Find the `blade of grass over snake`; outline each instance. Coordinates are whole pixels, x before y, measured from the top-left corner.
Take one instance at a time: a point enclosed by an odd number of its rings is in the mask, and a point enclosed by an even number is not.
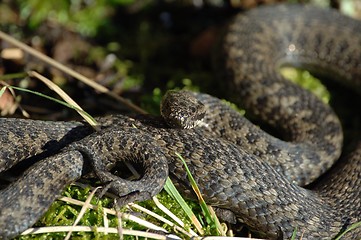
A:
[[[351,231],[357,228],[361,228],[361,222],[358,222],[353,224],[344,231],[341,233],[340,234],[340,235],[335,238],[335,240],[339,240],[342,239],[342,238],[346,233]]]
[[[170,196],[172,196],[178,203],[184,211],[195,227],[200,234],[203,235],[204,233],[201,223],[198,220],[196,216],[188,205],[175,187],[170,178],[168,177],[165,184],[164,188]]]
[[[291,240],[296,240],[297,232],[297,228],[295,228],[293,233],[291,237]]]
[[[215,227],[216,230],[220,235],[225,236],[225,234],[218,219],[216,215],[211,213],[207,205],[204,200],[195,180],[192,175],[185,161],[182,156],[178,153],[176,152],[177,157],[181,160],[185,167],[187,174],[189,180],[192,187],[192,188],[196,194],[200,204],[203,213],[206,218],[207,223],[214,227]]]

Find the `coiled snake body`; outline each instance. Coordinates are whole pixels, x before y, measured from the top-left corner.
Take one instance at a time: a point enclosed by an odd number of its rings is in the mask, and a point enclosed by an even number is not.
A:
[[[283,5],[256,9],[235,18],[225,35],[218,63],[223,62],[225,66],[224,77],[233,101],[238,102],[253,114],[281,131],[287,141],[279,140],[264,132],[217,99],[204,94],[185,92],[180,96],[170,94],[162,106],[172,108],[168,103],[182,108],[185,102],[172,100],[174,95],[179,99],[184,96],[192,101],[194,97],[203,103],[196,106],[205,112],[203,121],[193,120],[200,125],[190,129],[173,128],[177,121],[183,122],[184,118],[177,119],[178,113],[170,113],[170,127],[159,118],[148,116],[133,118],[117,115],[97,119],[103,130],[94,133],[86,124],[75,122],[48,122],[29,120],[0,119],[0,136],[1,140],[0,173],[19,161],[33,156],[42,160],[32,167],[19,179],[0,192],[0,236],[4,238],[15,236],[35,222],[66,185],[81,176],[82,172],[92,169],[103,182],[125,202],[147,199],[161,190],[168,172],[184,192],[191,195],[185,172],[174,152],[180,153],[186,160],[207,202],[213,205],[231,210],[240,220],[270,238],[289,238],[295,229],[301,239],[330,239],[353,223],[361,220],[361,142],[357,143],[355,150],[337,162],[335,167],[311,190],[300,187],[311,182],[321,174],[327,171],[340,155],[343,138],[340,122],[331,109],[310,93],[283,79],[276,70],[279,66],[287,64],[296,65],[343,78],[343,82],[361,90],[361,23],[334,12],[296,5]],[[116,162],[123,160],[141,162],[145,168],[144,176],[138,181],[128,181],[114,175],[109,170]],[[357,230],[347,236],[357,239],[361,236],[361,231]],[[195,112],[195,106],[190,106],[190,113]]]

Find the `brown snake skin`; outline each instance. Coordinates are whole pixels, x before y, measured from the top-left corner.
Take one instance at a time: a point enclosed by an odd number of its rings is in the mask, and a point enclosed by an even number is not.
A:
[[[237,16],[227,29],[217,62],[225,65],[224,78],[229,80],[224,84],[233,101],[238,103],[251,113],[280,131],[286,141],[279,140],[265,133],[218,100],[205,94],[184,93],[190,97],[195,97],[203,103],[207,111],[204,119],[199,126],[192,129],[169,128],[162,120],[149,116],[141,116],[134,118],[118,115],[98,119],[103,130],[94,133],[85,124],[74,122],[47,122],[30,120],[0,119],[0,139],[1,144],[0,172],[9,168],[17,162],[35,155],[41,160],[27,171],[25,175],[0,192],[0,238],[9,238],[17,235],[35,222],[58,196],[65,185],[79,178],[83,172],[93,170],[100,179],[104,183],[125,202],[147,199],[161,190],[168,172],[185,194],[190,194],[185,172],[174,152],[180,153],[184,157],[208,204],[231,210],[242,222],[271,239],[281,238],[288,239],[296,228],[297,239],[331,239],[350,225],[361,220],[361,142],[357,143],[354,151],[340,159],[323,179],[310,190],[299,186],[309,183],[328,170],[340,156],[343,138],[341,125],[331,108],[323,103],[316,97],[281,77],[276,70],[282,65],[297,65],[318,73],[342,79],[344,83],[360,91],[361,79],[361,23],[332,11],[296,5],[282,5],[272,7],[262,7]],[[123,160],[139,162],[145,166],[145,176],[138,181],[127,181],[108,172],[116,162]],[[360,239],[361,232],[360,227],[347,235],[347,239]]]

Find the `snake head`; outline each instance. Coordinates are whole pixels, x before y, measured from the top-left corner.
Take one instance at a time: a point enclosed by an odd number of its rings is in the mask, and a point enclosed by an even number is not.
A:
[[[183,90],[179,91],[171,90],[164,95],[161,104],[160,110],[162,116],[166,122],[170,127],[186,129],[193,128],[199,125],[202,121],[205,115],[205,106],[194,96],[192,92]]]

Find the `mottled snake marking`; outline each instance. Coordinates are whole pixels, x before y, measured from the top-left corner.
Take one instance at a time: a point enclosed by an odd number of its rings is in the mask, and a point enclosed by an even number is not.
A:
[[[207,202],[212,205],[231,210],[240,220],[269,238],[289,238],[297,227],[297,239],[331,239],[351,224],[361,220],[361,141],[357,144],[353,152],[336,162],[336,166],[311,191],[301,186],[309,183],[328,170],[340,156],[343,138],[341,125],[333,110],[307,91],[282,78],[277,70],[280,65],[294,65],[342,79],[344,84],[360,90],[361,80],[361,23],[332,11],[296,5],[281,5],[270,7],[262,7],[237,16],[227,29],[217,62],[224,64],[224,85],[233,101],[238,103],[248,111],[281,131],[287,141],[280,140],[264,132],[217,99],[204,94],[184,93],[191,97],[195,97],[203,103],[206,113],[200,126],[190,129],[169,128],[160,118],[149,116],[128,117],[117,115],[97,119],[103,130],[94,133],[86,124],[75,122],[49,122],[13,119],[0,119],[0,134],[1,140],[0,171],[6,170],[18,161],[40,154],[44,158],[27,171],[24,176],[0,192],[0,236],[4,238],[15,236],[35,222],[58,195],[66,184],[80,177],[83,171],[91,169],[124,202],[146,199],[160,191],[168,173],[186,194],[191,194],[184,169],[174,152],[180,153],[186,160]],[[136,161],[144,165],[145,175],[141,180],[129,182],[108,172],[115,162],[123,160]],[[347,236],[356,239],[360,237],[361,230],[356,230]]]

